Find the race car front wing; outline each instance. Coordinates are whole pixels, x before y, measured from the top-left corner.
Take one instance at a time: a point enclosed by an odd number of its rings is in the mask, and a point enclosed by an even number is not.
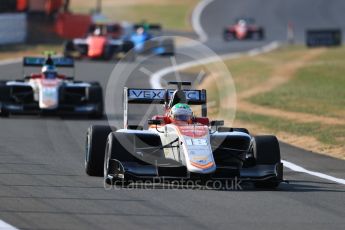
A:
[[[273,165],[257,165],[250,167],[244,167],[240,169],[232,167],[217,167],[215,172],[211,174],[197,174],[189,172],[185,166],[177,166],[169,167],[150,165],[149,164],[145,165],[135,162],[121,162],[112,158],[109,162],[109,169],[108,174],[105,179],[110,183],[117,181],[129,180],[132,181],[155,181],[158,179],[164,179],[165,181],[174,180],[203,180],[207,179],[212,180],[231,180],[235,178],[239,179],[244,182],[249,182],[262,181],[272,179],[280,181],[283,181],[282,174],[284,164],[280,163]]]

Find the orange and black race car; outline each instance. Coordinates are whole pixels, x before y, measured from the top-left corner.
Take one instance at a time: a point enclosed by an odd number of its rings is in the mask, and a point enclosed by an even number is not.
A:
[[[264,29],[261,27],[256,25],[254,19],[248,18],[240,18],[236,20],[235,24],[229,26],[224,29],[223,33],[223,37],[225,41],[240,40],[250,40],[248,39],[256,40],[260,40],[264,39]]]
[[[67,57],[83,58],[98,59],[109,60],[118,57],[119,54],[125,54],[129,51],[134,47],[134,43],[128,39],[125,38],[123,30],[124,30],[121,24],[115,23],[98,23],[90,25],[88,33],[84,38],[79,38],[69,41],[64,44],[64,55]],[[126,55],[126,58],[130,61],[134,61],[135,55],[133,52]]]

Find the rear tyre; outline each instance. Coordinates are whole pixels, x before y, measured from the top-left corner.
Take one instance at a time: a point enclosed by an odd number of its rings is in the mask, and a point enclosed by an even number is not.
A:
[[[123,51],[125,54],[124,58],[123,59],[124,61],[129,62],[134,62],[136,59],[136,53],[134,49],[134,43],[131,41],[125,41],[123,45]]]
[[[0,81],[0,102],[8,101],[10,98],[10,86],[9,88],[6,84],[6,81]]]
[[[74,45],[73,41],[66,41],[63,46],[64,47],[63,50],[64,50],[63,53],[65,57],[72,57],[72,54],[71,53],[75,51],[76,51]]]
[[[166,39],[162,41],[162,45],[164,48],[164,53],[161,54],[164,56],[174,56],[175,52],[175,50],[174,41],[171,39]]]
[[[103,60],[110,61],[114,56],[114,51],[113,51],[111,46],[107,46],[104,48],[103,59]]]
[[[108,135],[112,132],[117,130],[115,127],[98,125],[93,125],[88,128],[86,140],[85,166],[86,173],[90,176],[103,176],[103,164],[104,160],[106,143]]]
[[[261,28],[260,28],[257,33],[258,33],[258,40],[263,40],[264,38],[264,30]]]
[[[123,46],[123,51],[126,52],[127,52],[133,49],[134,47],[134,43],[132,41],[126,40],[128,41],[124,41]]]
[[[274,136],[266,135],[268,136],[255,136],[254,138],[255,144],[254,142],[253,149],[254,155],[256,162],[257,165],[276,165],[280,163],[281,163],[281,157],[280,152],[279,143],[276,137]],[[283,171],[281,170],[277,170],[278,174],[276,178],[273,178],[268,180],[262,181],[258,181],[254,183],[255,187],[260,188],[265,188],[272,189],[278,187],[283,177]]]
[[[0,116],[3,117],[9,117],[9,111],[5,110],[3,106],[3,103],[8,102],[10,99],[10,89],[7,85],[6,87],[6,82],[0,82]]]

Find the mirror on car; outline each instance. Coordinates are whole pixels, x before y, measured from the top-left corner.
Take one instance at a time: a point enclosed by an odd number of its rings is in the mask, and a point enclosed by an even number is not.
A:
[[[139,125],[129,125],[128,124],[127,129],[134,130],[143,130],[143,126]]]
[[[210,122],[210,126],[223,126],[224,125],[224,121],[222,120],[214,120]]]
[[[161,120],[150,120],[152,119],[148,120],[148,125],[160,125],[164,122]]]

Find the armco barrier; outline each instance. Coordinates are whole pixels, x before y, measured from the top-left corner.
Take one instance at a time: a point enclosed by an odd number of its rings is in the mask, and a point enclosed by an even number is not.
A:
[[[25,42],[27,34],[27,21],[26,14],[24,13],[3,13],[5,14],[0,14],[0,45],[2,44],[17,43],[21,43]]]
[[[57,34],[63,38],[68,39],[82,37],[86,34],[91,23],[91,18],[89,15],[75,14],[67,13],[63,13],[58,15],[55,26],[55,30]]]

